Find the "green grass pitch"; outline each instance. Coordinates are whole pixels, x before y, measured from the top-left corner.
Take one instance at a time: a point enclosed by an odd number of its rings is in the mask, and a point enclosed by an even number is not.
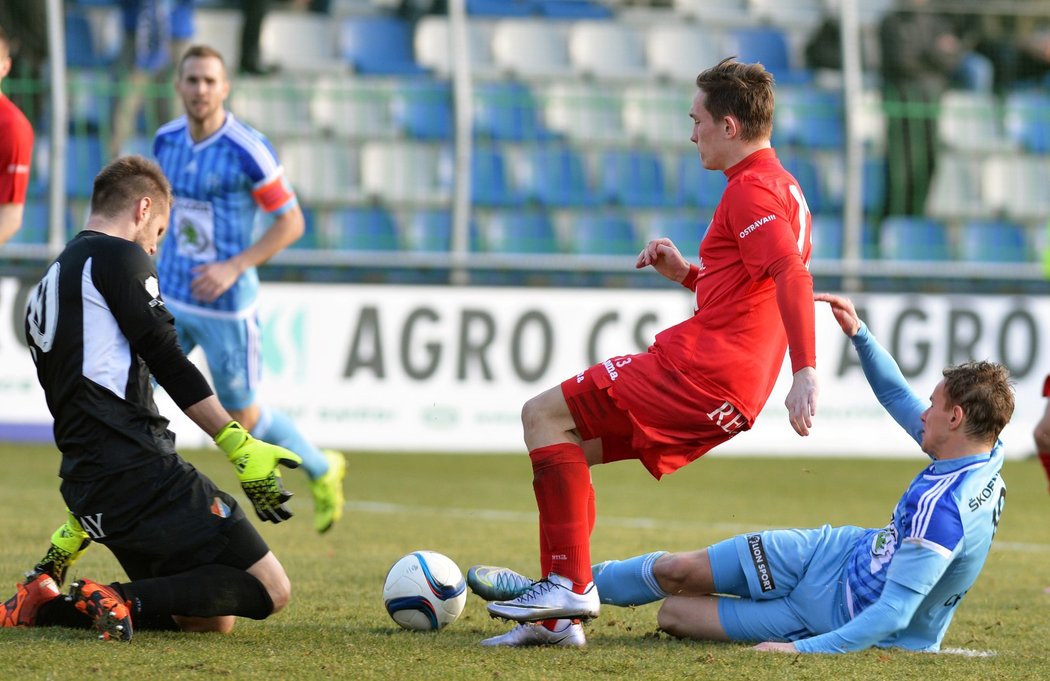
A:
[[[607,608],[587,628],[589,644],[585,649],[482,649],[477,641],[506,630],[507,624],[488,618],[482,602],[470,594],[462,617],[442,632],[421,634],[399,629],[385,613],[380,593],[387,568],[411,549],[432,549],[449,555],[464,569],[475,563],[504,564],[529,573],[536,571],[536,521],[527,456],[464,456],[355,453],[349,456],[346,518],[325,537],[312,532],[309,497],[303,473],[286,472],[297,517],[278,526],[264,525],[261,531],[293,579],[293,601],[286,610],[264,622],[241,620],[230,636],[140,632],[130,644],[98,642],[88,630],[0,629],[0,668],[9,679],[545,679],[643,678],[774,679],[1050,679],[1046,647],[1050,544],[1050,498],[1043,473],[1035,460],[1006,463],[1008,499],[996,542],[982,576],[962,603],[944,643],[945,647],[990,653],[987,657],[918,654],[878,649],[846,656],[799,656],[759,654],[740,644],[706,644],[674,640],[655,631],[656,604],[630,609]],[[746,530],[823,524],[885,525],[901,492],[924,463],[921,457],[905,461],[720,457],[716,452],[658,483],[634,462],[594,468],[599,517],[593,538],[593,559],[620,558],[655,549],[689,550]],[[4,473],[0,487],[0,581],[5,599],[23,572],[43,554],[51,531],[63,517],[57,477],[58,455],[51,447],[0,445]],[[124,577],[106,548],[96,546],[74,567],[74,574],[110,582]],[[186,457],[229,491],[237,489],[233,472],[217,450],[191,453]]]

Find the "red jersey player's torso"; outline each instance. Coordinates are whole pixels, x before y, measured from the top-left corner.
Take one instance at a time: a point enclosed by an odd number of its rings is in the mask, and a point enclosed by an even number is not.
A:
[[[0,94],[0,204],[17,203],[24,203],[28,186],[33,138],[33,133],[31,125],[22,112],[6,97]]]
[[[811,218],[798,182],[784,170],[771,148],[754,153],[727,171],[729,181],[699,249],[700,271],[695,284],[695,315],[658,335],[653,349],[709,394],[724,396],[751,422],[764,405],[779,374],[787,346],[787,337],[781,318],[770,268],[785,258],[799,258],[807,268],[811,250]]]

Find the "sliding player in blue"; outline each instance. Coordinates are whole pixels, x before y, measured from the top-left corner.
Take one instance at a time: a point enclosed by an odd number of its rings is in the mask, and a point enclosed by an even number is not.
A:
[[[821,293],[814,299],[829,303],[838,323],[857,349],[863,371],[880,403],[933,460],[910,484],[884,528],[868,529],[851,526],[767,531],[741,535],[691,553],[656,552],[593,566],[594,582],[602,603],[630,606],[666,599],[657,615],[660,628],[674,636],[702,640],[760,642],[756,650],[813,653],[851,652],[874,646],[937,652],[959,602],[973,585],[987,557],[1006,499],[1002,476],[1003,446],[998,437],[1014,412],[1014,397],[1007,369],[992,362],[971,362],[946,368],[928,403],[911,390],[892,357],[874,339],[847,298]],[[487,641],[486,645],[582,645],[582,625],[566,621],[558,638],[527,624]],[[527,579],[505,569],[476,566],[468,572],[468,584],[483,597],[505,598]]]

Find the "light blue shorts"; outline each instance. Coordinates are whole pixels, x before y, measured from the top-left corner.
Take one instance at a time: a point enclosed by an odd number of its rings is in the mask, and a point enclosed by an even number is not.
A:
[[[773,530],[737,536],[709,547],[716,593],[740,597],[720,597],[718,611],[723,629],[732,640],[749,641],[793,641],[834,630],[849,620],[846,598],[845,578],[847,561],[864,529],[851,526],[837,527],[825,526],[818,529]]]
[[[197,314],[181,309],[176,314],[175,324],[180,345],[187,354],[199,345],[204,351],[216,395],[226,409],[243,409],[256,402],[256,390],[261,374],[261,340],[257,315],[253,314],[245,318],[221,318]]]

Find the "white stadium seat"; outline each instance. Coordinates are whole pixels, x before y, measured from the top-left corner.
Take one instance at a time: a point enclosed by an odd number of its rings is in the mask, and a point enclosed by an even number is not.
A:
[[[400,143],[369,142],[362,147],[362,187],[368,197],[390,202],[426,203],[447,202],[451,197],[452,175],[452,155],[433,145]]]
[[[569,54],[565,35],[554,22],[524,19],[520,20],[508,20],[499,21],[495,27],[492,40],[492,51],[494,59],[501,71],[509,75],[525,78],[543,78],[563,76],[570,72]]]
[[[693,25],[660,25],[651,27],[647,33],[646,42],[649,70],[653,75],[677,82],[694,83],[697,75],[703,70],[717,63],[726,56],[723,51],[721,38],[717,33]]]
[[[571,28],[569,39],[569,52],[574,72],[581,76],[607,80],[627,80],[643,78],[647,75],[643,39],[632,27],[608,21],[580,21]]]

